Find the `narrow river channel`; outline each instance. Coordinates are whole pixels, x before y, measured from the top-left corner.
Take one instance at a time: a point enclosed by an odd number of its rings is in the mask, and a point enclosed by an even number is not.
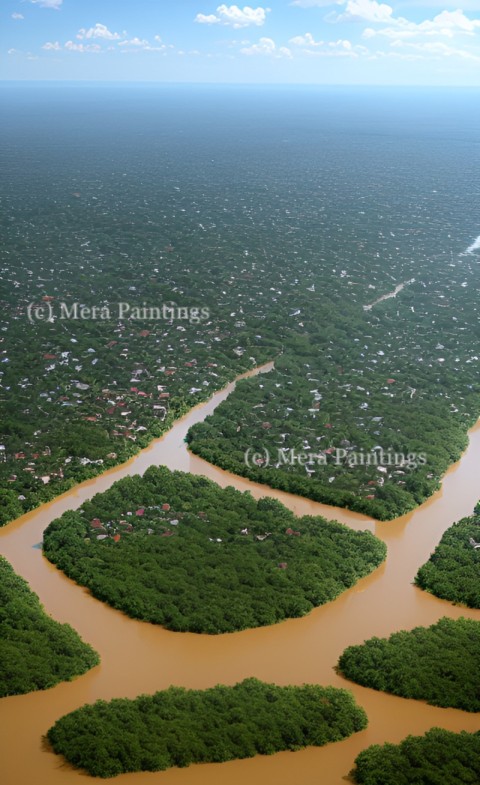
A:
[[[43,746],[42,736],[58,717],[88,702],[151,693],[173,684],[203,689],[218,683],[232,684],[250,675],[283,685],[310,682],[350,688],[369,716],[369,728],[344,741],[322,748],[214,765],[199,765],[165,772],[124,775],[114,781],[122,785],[332,785],[345,785],[357,753],[372,743],[397,742],[409,734],[421,734],[435,725],[452,730],[480,730],[480,716],[456,710],[435,708],[419,702],[396,698],[350,684],[335,674],[334,667],[343,648],[373,636],[386,636],[396,630],[432,624],[442,616],[480,618],[480,611],[458,608],[418,590],[411,584],[419,566],[426,560],[448,525],[471,512],[479,496],[480,422],[470,433],[470,445],[460,461],[446,474],[441,490],[414,512],[392,522],[379,523],[358,514],[318,504],[250,482],[216,468],[188,452],[184,439],[189,428],[209,415],[233,389],[233,383],[185,416],[164,436],[127,463],[84,484],[0,530],[0,551],[38,594],[48,613],[58,620],[70,623],[101,655],[101,665],[71,683],[64,683],[50,690],[0,700],[0,782],[5,785],[89,785],[86,776],[74,770]],[[265,628],[218,636],[175,633],[146,623],[135,621],[99,602],[53,567],[43,556],[39,547],[45,527],[66,510],[75,508],[122,477],[143,472],[152,464],[204,475],[221,485],[249,491],[257,498],[268,495],[277,498],[297,514],[318,514],[341,521],[356,529],[369,529],[388,544],[388,562],[338,599],[300,619]],[[271,370],[271,363],[247,375]]]

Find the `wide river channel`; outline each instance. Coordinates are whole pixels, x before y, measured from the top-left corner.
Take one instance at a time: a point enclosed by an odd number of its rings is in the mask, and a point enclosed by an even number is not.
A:
[[[422,734],[435,725],[454,731],[480,731],[480,716],[456,710],[435,708],[419,702],[389,696],[346,682],[333,669],[344,648],[373,636],[388,636],[394,631],[433,623],[443,616],[480,619],[480,611],[459,608],[419,590],[411,584],[420,565],[425,562],[447,527],[460,518],[470,514],[480,495],[478,468],[480,457],[480,423],[471,430],[469,446],[461,460],[446,473],[441,490],[414,512],[391,522],[377,522],[355,513],[327,506],[258,485],[218,469],[188,452],[184,439],[189,428],[209,415],[234,388],[234,382],[177,422],[171,430],[129,462],[87,482],[0,530],[0,551],[39,596],[47,612],[58,621],[69,623],[101,654],[101,664],[82,677],[49,690],[0,699],[0,782],[4,785],[84,785],[94,781],[69,766],[45,747],[42,736],[58,718],[88,702],[116,697],[134,697],[176,685],[202,689],[219,683],[233,684],[249,676],[282,685],[312,683],[350,688],[369,716],[369,728],[342,742],[317,748],[213,765],[200,765],[164,772],[121,775],[116,781],[124,785],[303,785],[345,785],[357,754],[372,743],[398,742],[409,734]],[[58,571],[43,556],[39,546],[46,526],[66,510],[74,509],[124,476],[143,473],[152,463],[206,476],[221,485],[250,491],[254,497],[270,496],[278,499],[298,515],[319,515],[342,522],[355,529],[369,529],[387,544],[388,554],[386,563],[336,600],[302,618],[259,629],[215,636],[171,632],[150,624],[133,620],[101,603]],[[271,370],[271,363],[251,373]]]

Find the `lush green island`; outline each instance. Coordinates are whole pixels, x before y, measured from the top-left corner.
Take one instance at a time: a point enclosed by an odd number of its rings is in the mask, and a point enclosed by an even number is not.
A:
[[[105,778],[128,772],[164,770],[173,767],[186,767],[193,763],[218,762],[271,754],[285,750],[295,751],[308,746],[320,746],[343,739],[367,726],[367,715],[355,702],[351,693],[345,690],[314,685],[280,687],[250,678],[232,687],[220,686],[205,690],[188,690],[175,686],[151,696],[141,696],[134,700],[120,699],[85,706],[61,718],[48,732],[48,738],[55,752],[62,755],[74,766],[85,770],[91,775]]]
[[[15,573],[9,563],[0,556],[0,697],[25,693],[36,690],[47,689],[62,681],[69,680],[84,673],[99,663],[99,658],[95,651],[81,640],[78,635],[69,625],[56,622],[45,613],[37,597],[30,589],[25,581]]]
[[[473,515],[462,519],[451,526],[444,534],[439,544],[430,558],[418,571],[415,581],[417,586],[443,599],[473,608],[480,608],[480,504],[477,504]]]
[[[385,558],[386,546],[369,532],[356,532],[341,524],[314,517],[297,518],[278,501],[266,497],[257,501],[248,493],[242,493],[230,487],[223,489],[205,478],[151,466],[144,475],[125,478],[84,504],[78,511],[70,511],[51,523],[44,534],[44,550],[46,557],[78,583],[88,587],[95,596],[132,617],[163,625],[172,630],[214,634],[273,624],[287,618],[302,616],[336,597],[378,566]]]
[[[388,743],[383,745],[374,745],[361,752],[355,761],[356,767],[353,773],[356,782],[360,785],[423,785],[476,785],[480,780],[480,732],[471,734],[466,732],[456,733],[439,728],[433,728],[421,737],[409,736],[398,745]]]
[[[445,617],[428,628],[418,627],[410,631],[401,631],[393,634],[387,639],[372,638],[361,645],[348,647],[339,658],[338,668],[345,677],[361,685],[403,697],[426,701],[435,706],[456,708],[471,712],[480,712],[479,672],[480,654],[480,622],[464,619],[452,620]]]

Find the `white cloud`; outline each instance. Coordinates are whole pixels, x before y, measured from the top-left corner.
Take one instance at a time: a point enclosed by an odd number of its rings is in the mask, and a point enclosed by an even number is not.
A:
[[[63,0],[30,0],[30,3],[37,4],[41,7],[59,9],[63,2]]]
[[[415,9],[416,11],[421,7],[431,7],[437,10],[440,6],[445,9],[450,8],[454,10],[458,9],[459,5],[459,0],[433,0],[402,0],[401,6],[403,10],[410,7]],[[480,11],[480,0],[462,0],[461,5],[463,11]]]
[[[393,39],[438,36],[452,38],[457,35],[473,36],[476,30],[480,28],[480,20],[467,17],[461,10],[451,11],[444,10],[431,20],[425,20],[419,23],[411,22],[402,17],[389,19],[391,26],[377,30],[370,28],[366,28],[363,33],[363,38],[372,38],[376,36],[381,36]]]
[[[137,48],[145,48],[150,46],[148,41],[146,39],[142,39],[135,37],[129,40],[124,40],[119,42],[118,46],[128,46]]]
[[[340,5],[344,4],[345,0],[294,0],[291,5],[303,8],[318,7],[324,7],[333,5],[337,4]]]
[[[290,49],[286,47],[277,47],[272,38],[262,37],[257,44],[254,44],[248,47],[245,47],[240,50],[241,53],[248,56],[257,55],[265,55],[280,58],[284,57],[291,58],[292,56]]]
[[[77,38],[83,39],[82,44],[69,39],[63,46],[58,41],[45,43],[42,48],[48,51],[61,51],[66,50],[71,52],[84,53],[93,53],[117,51],[117,47],[110,42],[115,41],[121,52],[127,52],[150,51],[166,53],[166,51],[175,47],[163,43],[159,35],[154,35],[155,44],[152,46],[148,40],[135,37],[131,39],[117,40],[119,36],[117,33],[112,33],[103,25],[97,23],[94,28],[80,30]],[[103,48],[101,43],[93,43],[91,39],[101,39],[110,44]]]
[[[338,56],[346,56],[357,57],[358,55],[350,41],[346,39],[340,39],[336,41],[331,41],[326,44],[327,49],[324,54],[328,54]]]
[[[174,49],[173,45],[169,44],[169,45],[163,43],[161,37],[155,34],[154,39],[158,45],[151,45],[148,40],[135,37],[129,40],[119,41],[118,46],[122,48],[121,51],[126,53],[127,52],[152,51],[165,53],[169,49]]]
[[[20,13],[15,12],[11,14],[11,18],[15,20],[23,20],[24,18],[24,16]]]
[[[14,48],[12,48],[7,51],[7,54],[11,56],[14,55],[22,54],[22,52],[21,51]]]
[[[101,51],[101,46],[97,44],[87,44],[89,45],[75,43],[75,42],[69,39],[62,47],[58,41],[52,42],[46,42],[42,47],[43,50],[50,51],[61,51],[64,49],[68,51],[83,53],[93,52],[97,53]]]
[[[198,13],[194,21],[198,23],[205,24],[215,24],[220,22],[219,18],[213,14],[206,15],[201,13]]]
[[[375,0],[348,0],[345,12],[338,15],[330,14],[327,19],[334,22],[357,21],[366,21],[372,23],[384,23],[392,21],[393,13],[393,8],[389,5],[384,3],[380,3]]]
[[[439,14],[430,22],[427,20],[419,25],[428,26],[442,30],[453,30],[471,35],[474,34],[476,28],[480,28],[480,19],[469,19],[460,9],[453,11],[444,10]]]
[[[315,41],[311,33],[307,33],[303,36],[296,36],[290,39],[289,43],[296,46],[317,46],[322,44],[325,42],[315,42]]]
[[[401,40],[397,40],[392,42],[391,46],[398,50],[402,50],[413,51],[417,53],[428,55],[430,57],[434,56],[438,59],[442,59],[446,57],[451,58],[457,58],[477,63],[480,62],[480,56],[470,51],[452,47],[440,41],[433,42],[433,41],[414,43]]]
[[[268,8],[258,7],[255,9],[247,5],[242,9],[236,5],[228,6],[222,3],[216,10],[216,14],[211,14],[207,15],[200,13],[195,17],[195,22],[202,24],[219,24],[231,26],[236,29],[251,26],[261,26],[265,23],[267,13],[271,10]]]
[[[78,40],[88,39],[120,40],[123,37],[118,33],[112,32],[103,24],[97,22],[95,26],[88,29],[81,28],[76,36]]]
[[[82,44],[78,44],[70,40],[65,43],[64,47],[66,50],[81,53],[88,53],[90,52],[97,53],[101,51],[101,46],[97,44],[90,44],[86,45]]]
[[[316,41],[311,33],[306,33],[305,35],[292,38],[289,42],[291,45],[301,47],[302,54],[321,56],[335,57],[336,56],[351,57],[355,58],[361,55],[369,54],[369,50],[365,47],[356,45],[355,47],[348,39],[340,39],[336,41]]]

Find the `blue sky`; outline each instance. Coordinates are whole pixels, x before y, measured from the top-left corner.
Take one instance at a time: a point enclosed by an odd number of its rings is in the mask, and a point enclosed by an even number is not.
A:
[[[17,0],[2,0],[0,8],[0,77],[5,80],[56,80],[271,83],[426,85],[480,86],[480,0],[430,0],[390,2],[371,0],[273,0],[260,5],[220,4],[215,0]]]

